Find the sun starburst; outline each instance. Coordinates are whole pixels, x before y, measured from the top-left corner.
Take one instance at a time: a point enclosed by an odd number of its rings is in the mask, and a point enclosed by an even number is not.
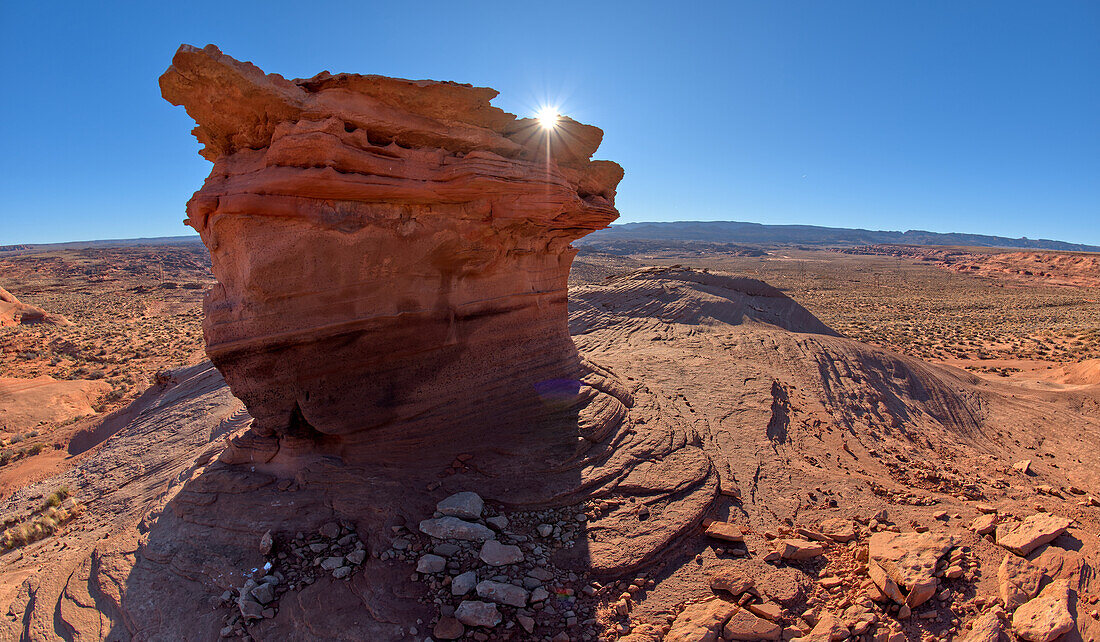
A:
[[[557,107],[550,106],[540,108],[535,117],[538,121],[540,127],[545,130],[549,131],[556,128],[560,117]]]

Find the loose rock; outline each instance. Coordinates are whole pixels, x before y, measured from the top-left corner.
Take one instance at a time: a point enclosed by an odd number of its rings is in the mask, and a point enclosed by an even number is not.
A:
[[[481,517],[484,505],[482,498],[476,493],[468,491],[463,491],[455,494],[439,502],[436,507],[439,512],[446,516],[450,516],[465,519],[477,519]]]
[[[698,603],[687,606],[678,616],[664,639],[664,642],[716,642],[723,628],[737,609],[737,605],[718,599],[713,599],[708,601]]]
[[[1010,613],[1031,599],[1038,593],[1040,583],[1042,579],[1042,573],[1040,569],[1024,558],[1019,557],[1011,553],[1006,553],[998,571],[1000,597],[1006,610]]]
[[[460,622],[468,626],[494,627],[501,622],[502,617],[500,612],[495,604],[472,600],[465,600],[456,608],[454,617]]]
[[[517,607],[523,607],[527,605],[529,594],[525,589],[514,585],[490,580],[486,580],[478,583],[476,586],[477,595],[482,598],[490,600],[497,603]]]
[[[1012,620],[1012,627],[1017,636],[1030,642],[1051,642],[1074,627],[1074,620],[1069,611],[1070,590],[1067,580],[1058,580],[1047,586],[1038,596],[1017,609]]]
[[[745,609],[738,609],[731,616],[723,628],[722,635],[724,640],[780,640],[782,631],[781,626],[757,616]]]
[[[441,617],[433,629],[433,637],[442,640],[453,640],[461,638],[465,634],[465,629],[462,623],[456,617]]]
[[[524,554],[518,546],[501,544],[498,540],[488,540],[483,545],[479,554],[479,558],[486,563],[492,566],[503,566],[518,563],[524,561]]]
[[[453,516],[446,516],[439,518],[428,519],[420,522],[419,530],[428,535],[441,539],[456,539],[468,541],[483,541],[495,538],[493,531],[484,525],[465,521]]]
[[[1072,524],[1072,520],[1045,513],[1038,513],[1029,517],[1022,522],[1013,524],[1003,523],[996,527],[996,543],[1021,556],[1026,556],[1037,548],[1054,540],[1060,535]]]
[[[775,549],[783,559],[796,560],[803,560],[812,558],[820,555],[825,551],[825,547],[820,543],[803,540],[791,539],[778,539],[773,542]]]

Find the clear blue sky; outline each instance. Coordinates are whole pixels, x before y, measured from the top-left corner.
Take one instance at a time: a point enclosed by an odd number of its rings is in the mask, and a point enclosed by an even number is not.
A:
[[[217,45],[227,53],[288,77],[307,77],[324,70],[461,81],[499,89],[498,107],[527,116],[546,97],[562,101],[562,112],[606,130],[599,157],[618,161],[627,171],[619,191],[620,220],[736,220],[904,230],[920,229],[1052,238],[1100,245],[1100,3],[1092,1],[748,2],[572,3],[472,2],[241,2],[113,3],[5,1],[0,6],[0,63],[5,83],[1,105],[0,244],[183,234],[184,204],[210,170],[189,132],[193,124],[183,111],[160,99],[157,81],[180,43]]]

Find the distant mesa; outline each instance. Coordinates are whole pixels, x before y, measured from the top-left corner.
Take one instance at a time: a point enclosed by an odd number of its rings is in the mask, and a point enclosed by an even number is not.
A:
[[[584,240],[585,245],[601,245],[631,241],[665,241],[755,244],[802,244],[818,246],[835,246],[881,244],[933,245],[1037,249],[1067,251],[1100,252],[1100,246],[1096,246],[1044,239],[1012,238],[977,234],[941,233],[918,230],[909,230],[904,232],[804,225],[768,225],[757,223],[733,221],[673,221],[669,222],[641,222],[616,225],[592,235]]]
[[[13,295],[4,289],[0,287],[0,327],[20,325],[45,324],[66,326],[73,325],[70,321],[63,316],[49,313],[39,307],[23,303]]]

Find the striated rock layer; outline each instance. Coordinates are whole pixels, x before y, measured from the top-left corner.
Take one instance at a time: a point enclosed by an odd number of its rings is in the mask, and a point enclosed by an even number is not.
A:
[[[596,441],[623,415],[630,396],[616,384],[582,364],[567,331],[566,284],[575,251],[570,242],[615,220],[614,189],[624,173],[616,163],[589,160],[603,138],[600,130],[563,117],[551,132],[490,105],[496,91],[453,83],[322,72],[309,80],[287,80],[225,55],[212,45],[201,49],[183,45],[160,80],[163,96],[195,119],[203,156],[215,163],[209,178],[188,204],[188,219],[210,251],[217,284],[205,300],[207,353],[255,419],[251,433],[237,442],[225,461],[288,463],[315,454],[339,455],[345,461],[395,461],[438,451],[442,457],[496,433],[537,450],[563,431],[539,423],[539,417],[572,409],[582,436]]]

